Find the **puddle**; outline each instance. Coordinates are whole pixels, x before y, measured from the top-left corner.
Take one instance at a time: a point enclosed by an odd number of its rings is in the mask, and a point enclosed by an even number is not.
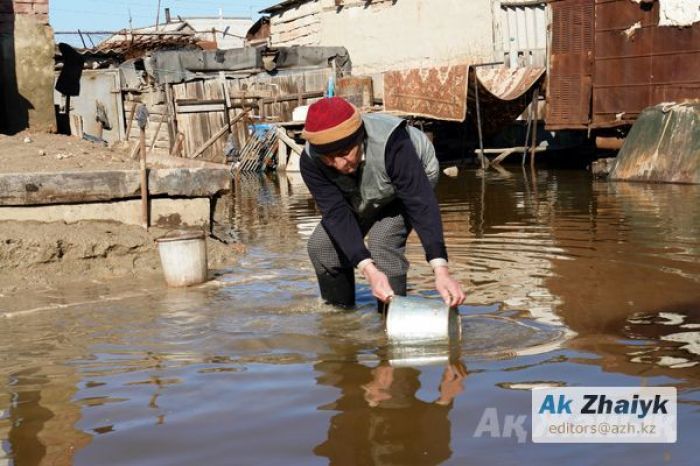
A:
[[[220,237],[239,237],[249,248],[235,269],[217,271],[215,280],[192,289],[170,290],[159,284],[88,285],[84,290],[52,290],[16,303],[16,310],[30,311],[0,321],[0,464],[103,464],[194,464],[516,464],[554,464],[562,461],[625,464],[694,464],[700,394],[700,340],[700,205],[686,200],[700,198],[700,187],[596,183],[580,172],[538,171],[536,180],[515,170],[508,179],[487,174],[485,180],[468,171],[441,181],[439,191],[452,269],[467,288],[467,304],[461,308],[463,339],[459,345],[390,345],[366,284],[358,280],[358,310],[347,312],[321,304],[304,244],[320,217],[297,179],[244,178],[233,205],[222,202],[218,207]],[[601,386],[675,385],[679,388],[679,443],[672,445],[564,445],[547,448],[510,439],[473,436],[485,408],[492,407],[505,414],[529,415],[531,389],[546,386]],[[432,272],[425,262],[417,237],[409,238],[410,293],[434,298]]]

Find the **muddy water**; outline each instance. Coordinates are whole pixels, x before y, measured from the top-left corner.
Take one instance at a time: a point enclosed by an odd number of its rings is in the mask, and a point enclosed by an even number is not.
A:
[[[221,204],[216,215],[229,221],[216,234],[245,242],[250,247],[235,270],[220,271],[209,285],[190,290],[168,290],[150,283],[114,284],[108,294],[102,285],[86,285],[45,297],[46,310],[0,318],[0,464],[32,465],[101,464],[178,465],[201,464],[597,464],[697,464],[695,441],[700,427],[700,187],[600,183],[579,172],[540,171],[534,176],[516,171],[479,176],[472,171],[440,182],[439,191],[453,271],[468,288],[468,304],[462,307],[464,341],[453,347],[395,347],[388,344],[367,287],[360,283],[358,311],[340,312],[320,304],[304,244],[319,218],[300,179],[241,179],[234,202]],[[530,387],[543,384],[572,386],[671,385],[679,387],[679,443],[672,445],[542,445],[511,438],[474,437],[474,432],[486,408],[496,408],[500,416],[530,414]],[[430,272],[415,236],[409,243],[411,293],[433,297]]]

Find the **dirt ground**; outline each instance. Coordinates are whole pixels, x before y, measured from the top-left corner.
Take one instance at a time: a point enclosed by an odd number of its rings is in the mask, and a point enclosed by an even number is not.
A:
[[[109,281],[115,278],[139,278],[152,276],[162,281],[162,273],[155,239],[165,234],[167,230],[153,227],[147,232],[141,227],[106,221],[83,221],[75,223],[56,222],[52,223],[3,221],[0,225],[0,297],[7,298],[27,291],[54,288],[67,284],[88,281]],[[13,136],[0,135],[0,173],[47,172],[92,170],[138,169],[138,161],[130,159],[128,146],[122,143],[109,147],[64,135],[24,132]],[[233,265],[244,248],[239,244],[228,244],[212,239],[207,239],[210,270]]]
[[[21,293],[25,290],[53,288],[66,284],[89,281],[101,281],[122,278],[159,277],[162,273],[155,239],[165,234],[169,230],[152,228],[147,232],[141,227],[106,221],[83,221],[72,224],[32,222],[0,222],[0,295]],[[228,244],[208,237],[207,242],[209,269],[220,269],[234,265],[244,248],[240,243]]]
[[[26,131],[16,135],[10,136],[0,134],[0,172],[7,173],[89,170],[137,169],[139,165],[138,160],[133,160],[129,157],[130,149],[125,143],[119,143],[111,147],[82,140],[76,137],[54,134],[34,133]]]

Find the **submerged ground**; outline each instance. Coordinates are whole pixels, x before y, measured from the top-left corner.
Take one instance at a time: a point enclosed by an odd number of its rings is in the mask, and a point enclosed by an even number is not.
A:
[[[219,237],[241,241],[248,247],[235,268],[223,270],[205,287],[170,291],[157,282],[88,283],[38,296],[45,310],[0,318],[0,464],[133,464],[156,465],[205,464],[597,464],[696,464],[695,440],[700,432],[700,186],[595,182],[584,172],[538,170],[536,175],[513,167],[509,173],[462,172],[457,178],[442,178],[439,189],[451,266],[468,290],[468,303],[462,307],[464,341],[456,348],[405,348],[388,345],[368,290],[361,282],[359,309],[344,313],[320,304],[304,243],[320,218],[299,178],[242,178],[233,197],[218,206]],[[530,387],[544,384],[568,386],[676,386],[679,390],[679,442],[672,445],[542,445],[527,439],[474,436],[486,408],[496,408],[500,417],[530,414]],[[431,275],[416,237],[410,238],[411,293],[431,296]]]

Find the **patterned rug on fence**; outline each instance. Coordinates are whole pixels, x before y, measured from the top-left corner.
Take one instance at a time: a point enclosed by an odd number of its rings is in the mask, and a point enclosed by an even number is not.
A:
[[[393,111],[406,114],[451,121],[462,121],[466,118],[467,105],[468,75],[468,66],[464,64],[437,68],[429,68],[392,71],[384,73],[384,103],[386,111]]]

